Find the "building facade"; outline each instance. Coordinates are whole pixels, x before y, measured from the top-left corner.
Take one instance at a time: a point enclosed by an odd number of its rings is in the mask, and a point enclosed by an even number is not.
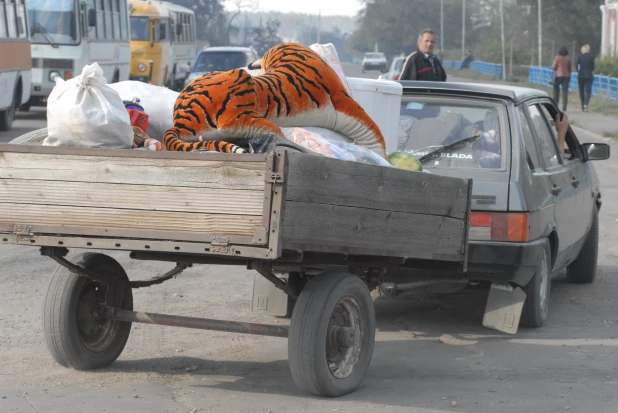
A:
[[[618,56],[618,0],[605,0],[605,5],[600,6],[602,14],[602,35],[601,56],[611,56],[615,57]]]

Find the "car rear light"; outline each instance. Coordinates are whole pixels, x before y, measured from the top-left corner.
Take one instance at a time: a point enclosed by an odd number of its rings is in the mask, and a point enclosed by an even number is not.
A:
[[[500,241],[513,242],[524,242],[528,241],[529,235],[529,213],[490,213],[472,212],[470,219],[470,232],[469,236],[470,240]]]
[[[393,78],[393,80],[399,80],[400,75],[399,77],[399,75],[394,75]]]

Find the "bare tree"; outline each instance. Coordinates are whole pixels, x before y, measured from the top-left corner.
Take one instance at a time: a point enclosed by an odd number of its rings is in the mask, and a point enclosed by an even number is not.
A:
[[[234,19],[244,11],[250,10],[255,12],[259,7],[259,0],[228,0],[228,3],[233,3],[235,10],[231,16],[228,23],[227,34],[227,43],[230,44],[230,35],[232,28],[232,23]]]

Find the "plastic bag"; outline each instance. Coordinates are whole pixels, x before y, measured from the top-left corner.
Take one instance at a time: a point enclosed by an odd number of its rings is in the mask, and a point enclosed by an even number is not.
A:
[[[322,57],[335,72],[340,79],[349,94],[352,94],[340,62],[337,51],[335,47],[332,43],[325,44],[321,44],[315,43],[309,47],[316,52],[320,57]]]
[[[300,128],[281,128],[284,134],[288,140],[314,152],[328,157],[370,164],[392,167],[390,163],[382,157],[374,152],[364,147],[355,144],[347,137],[331,130],[320,128]]]
[[[81,74],[72,79],[65,81],[60,78],[56,78],[56,85],[48,98],[47,111],[48,136],[42,143],[47,146],[80,146],[100,148],[127,149],[133,146],[134,133],[130,123],[129,116],[121,99],[117,92],[110,88],[99,65],[95,63],[84,67]]]
[[[168,129],[173,126],[173,112],[175,103],[179,93],[164,87],[157,86],[137,81],[123,81],[109,85],[120,95],[123,100],[131,100],[135,97],[140,98],[140,105],[144,108],[144,112],[148,115],[148,125],[146,131],[150,137],[160,140]]]

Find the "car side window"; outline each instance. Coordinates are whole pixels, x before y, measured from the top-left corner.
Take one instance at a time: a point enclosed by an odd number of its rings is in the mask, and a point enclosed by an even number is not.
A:
[[[545,117],[537,105],[528,106],[528,112],[530,116],[532,126],[536,134],[539,145],[541,149],[541,154],[543,158],[546,168],[553,168],[561,165],[560,158],[558,152],[556,139],[545,119]]]
[[[523,137],[524,148],[526,155],[528,164],[531,170],[534,170],[540,167],[540,163],[539,158],[537,147],[535,142],[533,132],[527,117],[520,106],[518,109],[520,120]]]

